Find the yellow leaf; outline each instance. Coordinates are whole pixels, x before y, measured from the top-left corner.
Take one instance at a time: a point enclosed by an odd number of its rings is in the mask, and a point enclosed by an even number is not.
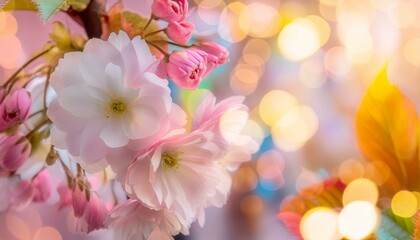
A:
[[[60,50],[67,51],[72,49],[72,41],[70,33],[68,29],[66,29],[64,25],[60,22],[54,22],[53,25],[53,29],[51,35],[50,33],[50,38],[55,42],[57,46]]]
[[[3,5],[2,9],[7,11],[22,10],[26,10],[37,11],[37,7],[35,3],[30,0],[8,0],[10,1],[6,1],[4,7]],[[1,3],[0,6],[2,5]]]
[[[390,167],[391,171],[390,177],[384,184],[381,190],[383,194],[393,194],[402,188],[413,189],[418,189],[420,184],[419,171],[419,167],[417,155],[417,130],[418,118],[414,104],[402,94],[400,90],[394,85],[389,82],[386,72],[386,68],[384,68],[377,77],[368,89],[361,103],[356,116],[356,134],[360,149],[368,161],[382,161]]]

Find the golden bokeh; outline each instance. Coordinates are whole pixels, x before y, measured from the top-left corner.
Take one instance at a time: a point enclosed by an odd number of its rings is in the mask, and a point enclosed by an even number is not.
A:
[[[417,212],[417,208],[418,202],[416,196],[412,193],[408,191],[404,190],[402,190],[395,194],[392,199],[391,204],[391,208],[394,213],[395,214],[401,217],[405,217],[406,218],[411,217]]]
[[[285,91],[281,90],[272,90],[264,95],[261,100],[259,106],[259,113],[262,120],[265,123],[269,126],[273,126],[282,116],[292,109],[298,105],[297,99],[291,94]]]
[[[288,24],[284,27],[278,36],[277,43],[279,49],[282,56],[288,60],[293,61],[299,61],[304,59],[310,56],[316,52],[321,46],[321,38],[318,29],[317,25],[308,19],[304,18],[299,18]]]
[[[312,108],[308,106],[300,105],[293,108],[288,111],[282,116],[279,119],[274,125],[271,132],[274,144],[280,149],[287,151],[295,151],[299,149],[314,135],[318,128],[318,118],[316,114]]]
[[[327,240],[340,239],[341,237],[340,233],[338,230],[338,213],[332,209],[323,207],[316,207],[306,212],[302,219],[300,223],[300,231],[302,235],[303,239],[310,240]]]
[[[363,201],[354,201],[344,207],[340,212],[338,221],[339,225],[339,231],[345,238],[350,239],[363,239],[369,235],[376,230],[380,223],[380,214],[376,207],[369,202]]]
[[[379,193],[377,185],[372,181],[366,178],[360,178],[353,180],[345,189],[342,199],[343,205],[345,206],[352,202],[357,201],[365,201],[370,203],[375,206],[377,202],[379,197]]]

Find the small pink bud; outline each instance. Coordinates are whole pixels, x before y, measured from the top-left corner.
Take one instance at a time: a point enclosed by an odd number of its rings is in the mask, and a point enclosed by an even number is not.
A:
[[[58,186],[57,191],[59,195],[60,199],[58,203],[58,210],[60,210],[64,207],[68,205],[72,204],[72,192],[70,188],[66,185],[62,184],[63,185]]]
[[[172,21],[181,21],[185,19],[188,11],[188,1],[186,0],[154,0],[152,6],[152,11],[153,15],[164,20],[169,22]]]
[[[169,61],[166,67],[167,73],[169,77],[178,85],[184,88],[195,90],[199,84],[202,80],[204,76],[207,72],[207,55],[205,52],[198,49],[194,49],[190,48],[192,49],[187,49],[178,51],[174,51],[169,57]]]
[[[19,89],[15,91],[10,95],[6,96],[4,100],[0,106],[0,129],[3,130],[17,123],[21,123],[25,121],[28,117],[31,108],[32,100],[29,92],[24,89]]]
[[[90,198],[89,202],[87,203],[84,215],[84,220],[86,221],[87,225],[87,231],[88,233],[94,230],[99,229],[104,227],[104,222],[106,217],[108,213],[108,210],[105,205],[99,198],[96,194],[97,193],[93,193]]]
[[[87,206],[87,201],[85,193],[81,191],[78,185],[76,185],[72,196],[73,204],[73,208],[75,217],[80,218],[83,214],[85,210],[86,204]]]
[[[34,197],[33,201],[36,202],[44,202],[48,200],[51,195],[51,180],[49,175],[48,174],[47,170],[43,170],[37,175],[33,181],[34,193]]]
[[[168,27],[166,31],[166,32],[171,39],[178,43],[183,44],[187,43],[190,39],[191,38],[191,34],[194,30],[195,26],[193,23],[185,21],[180,22],[172,21],[168,24]]]
[[[229,53],[226,48],[216,43],[212,42],[203,42],[197,47],[201,50],[205,52],[209,55],[208,58],[208,62],[211,62],[217,64],[215,65],[220,65],[226,63],[229,59],[228,57]]]
[[[0,137],[0,165],[3,169],[11,172],[17,170],[28,158],[31,151],[31,146],[27,139],[17,135],[13,135],[9,136],[2,134]]]

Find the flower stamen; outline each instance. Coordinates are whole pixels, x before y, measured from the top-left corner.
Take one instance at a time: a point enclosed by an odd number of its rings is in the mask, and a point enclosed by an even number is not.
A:
[[[177,169],[179,164],[180,158],[178,157],[182,154],[179,152],[166,152],[162,154],[161,158],[161,162],[165,168],[166,167],[174,168],[175,166]]]

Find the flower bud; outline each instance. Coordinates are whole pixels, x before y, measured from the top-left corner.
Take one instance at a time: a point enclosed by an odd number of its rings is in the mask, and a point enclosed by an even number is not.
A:
[[[204,76],[207,72],[207,54],[199,49],[185,49],[187,50],[174,51],[169,57],[169,61],[166,67],[167,73],[169,77],[178,85],[184,88],[195,90],[199,84],[202,80]]]
[[[225,63],[229,60],[228,57],[229,54],[226,48],[216,43],[212,42],[203,42],[197,47],[201,50],[207,53],[208,55],[208,62],[211,62],[217,64],[215,65],[220,65]]]
[[[87,203],[86,194],[82,191],[80,189],[78,185],[76,185],[72,196],[73,204],[73,208],[75,217],[80,218],[83,214],[85,210],[85,207]]]
[[[191,38],[191,34],[196,26],[192,23],[187,21],[179,22],[171,21],[168,25],[166,32],[169,37],[170,38],[176,42],[183,44],[187,43],[190,39]]]
[[[2,134],[0,137],[0,165],[3,169],[11,172],[17,170],[28,158],[31,151],[31,146],[29,142],[26,138],[22,139],[22,137],[17,135],[13,135],[9,136]]]
[[[17,123],[21,123],[25,121],[28,117],[31,107],[32,102],[31,97],[29,92],[22,88],[15,91],[10,95],[6,96],[4,100],[0,106],[0,129],[3,130]]]
[[[104,227],[104,222],[106,217],[108,213],[108,210],[105,205],[99,198],[96,194],[97,193],[93,193],[90,198],[89,202],[87,203],[84,215],[84,220],[86,221],[87,225],[87,231],[88,233],[94,230],[99,229]]]
[[[153,15],[159,18],[169,22],[172,21],[181,21],[185,19],[188,11],[188,1],[186,0],[154,0],[152,6],[152,11]]]
[[[51,194],[51,180],[48,174],[47,170],[43,170],[37,175],[33,181],[34,193],[34,197],[33,201],[36,202],[44,202],[48,200],[50,198]]]

